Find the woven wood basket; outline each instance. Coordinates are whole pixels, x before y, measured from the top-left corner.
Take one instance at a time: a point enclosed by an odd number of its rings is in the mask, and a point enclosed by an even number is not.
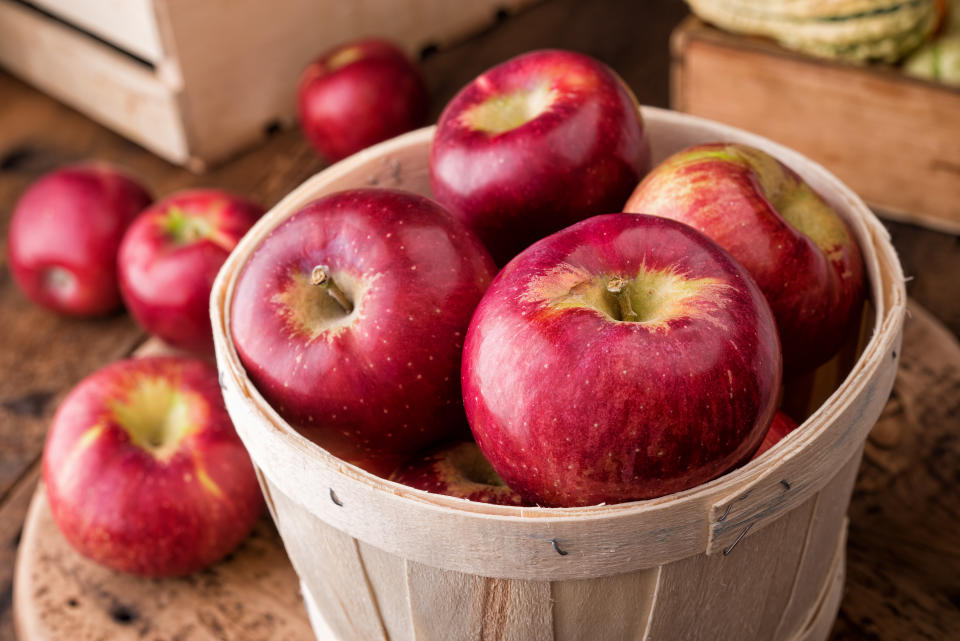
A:
[[[359,186],[389,186],[428,194],[428,152],[433,129],[422,129],[361,152],[306,181],[269,212],[242,241],[218,275],[211,302],[217,355],[227,407],[256,465],[267,501],[297,572],[318,638],[324,641],[507,639],[513,640],[818,641],[825,639],[838,609],[843,581],[846,513],[864,442],[888,397],[894,378],[906,300],[901,269],[886,231],[857,196],[823,168],[791,150],[740,130],[674,112],[643,108],[656,162],[687,145],[718,140],[744,142],[768,151],[795,169],[839,210],[851,226],[863,252],[871,291],[860,344],[813,375],[784,393],[788,401],[813,408],[804,424],[763,457],[708,484],[669,497],[626,504],[563,509],[501,507],[434,495],[383,480],[336,458],[294,431],[262,398],[246,376],[229,337],[230,303],[241,268],[265,234],[306,203],[326,193]]]

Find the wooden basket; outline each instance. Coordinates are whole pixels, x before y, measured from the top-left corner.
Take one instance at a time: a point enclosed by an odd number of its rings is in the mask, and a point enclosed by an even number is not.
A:
[[[395,40],[413,53],[427,45],[445,45],[492,22],[499,11],[516,9],[534,0],[472,0],[466,3],[446,0],[197,0],[0,0],[0,65],[171,162],[199,171],[262,138],[271,126],[293,122],[296,84],[302,69],[323,50],[353,38],[375,35]]]
[[[227,407],[256,465],[270,509],[301,581],[319,638],[369,641],[489,639],[545,640],[812,641],[825,639],[838,608],[844,567],[845,515],[865,440],[886,401],[894,379],[906,299],[901,268],[884,229],[857,196],[824,169],[795,152],[744,131],[675,112],[643,108],[655,160],[691,144],[716,140],[740,141],[767,150],[798,171],[845,216],[861,246],[870,283],[870,311],[861,354],[840,382],[834,365],[823,366],[806,394],[817,407],[802,426],[761,458],[710,483],[668,497],[619,505],[558,509],[492,506],[423,492],[378,478],[334,457],[293,430],[262,398],[245,374],[229,337],[230,303],[239,271],[265,234],[306,203],[328,192],[376,184],[428,194],[428,151],[434,129],[422,129],[370,148],[311,178],[285,198],[255,226],[229,258],[216,281],[211,302],[217,356]],[[814,396],[830,378],[824,403]]]

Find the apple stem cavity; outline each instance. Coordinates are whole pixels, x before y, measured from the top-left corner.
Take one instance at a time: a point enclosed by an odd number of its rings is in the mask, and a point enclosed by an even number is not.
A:
[[[324,265],[316,265],[311,272],[311,284],[324,289],[328,294],[332,298],[337,302],[346,314],[353,312],[353,305],[344,292],[338,287],[329,274],[329,267]]]
[[[633,308],[632,304],[627,280],[619,276],[615,276],[608,281],[606,287],[607,291],[615,295],[618,305],[620,317],[616,320],[636,322],[639,322],[639,316]]]
[[[216,242],[220,239],[213,238],[216,234],[213,226],[210,221],[201,216],[191,214],[177,206],[171,206],[167,212],[164,227],[167,234],[179,245],[188,245],[204,239],[211,239],[222,246],[223,242]],[[232,248],[232,244],[226,248],[229,252]]]

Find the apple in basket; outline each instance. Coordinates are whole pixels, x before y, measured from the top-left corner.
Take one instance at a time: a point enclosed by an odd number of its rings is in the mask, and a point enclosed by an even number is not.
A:
[[[200,354],[213,354],[213,343],[209,312],[209,300],[213,282],[222,264],[240,239],[264,212],[262,207],[227,192],[213,189],[198,189],[176,193],[157,202],[136,219],[125,234],[119,250],[118,267],[121,291],[126,306],[142,327],[172,345]]]
[[[419,71],[398,47],[382,40],[370,39],[340,45],[325,53],[304,70],[298,87],[298,112],[301,127],[314,148],[332,163],[371,145],[426,124],[429,105],[428,95]]]
[[[310,203],[277,226],[263,240],[239,274],[231,307],[231,332],[239,356],[250,378],[271,406],[308,437],[338,456],[386,476],[409,456],[429,445],[468,434],[463,415],[459,378],[462,344],[473,310],[495,273],[495,266],[477,237],[433,200],[411,193],[385,189],[358,189],[332,194]]]
[[[253,467],[224,407],[215,368],[202,361],[180,357],[148,357],[115,362],[87,377],[63,400],[51,424],[43,454],[43,476],[52,513],[65,538],[82,554],[113,569],[148,576],[175,576],[199,570],[226,555],[248,534],[262,512],[263,501]]]
[[[591,215],[620,211],[627,197],[649,167],[649,149],[636,98],[615,72],[595,59],[571,51],[545,50],[523,54],[488,70],[462,89],[445,108],[438,122],[430,157],[431,186],[436,198],[476,232],[500,266],[532,242]]]
[[[696,146],[676,153],[659,165],[639,184],[626,205],[625,211],[663,216],[687,223],[711,237],[746,267],[764,292],[777,320],[784,353],[784,367],[787,374],[799,373],[825,362],[837,352],[859,323],[865,291],[861,253],[854,237],[840,215],[791,169],[764,152],[748,146],[724,142]]]
[[[529,502],[559,507],[621,502],[664,495],[703,483],[750,459],[774,416],[781,377],[781,355],[775,324],[767,302],[746,270],[713,241],[691,227],[661,217],[611,214],[590,218],[539,241],[521,253],[500,272],[477,307],[466,338],[462,376],[465,409],[477,443],[501,478]]]
[[[754,454],[751,460],[757,458],[770,449],[786,436],[798,427],[797,423],[785,413],[782,411],[777,411],[772,422],[769,427],[761,444]]]
[[[36,303],[59,313],[80,316],[103,315],[120,307],[121,299],[117,283],[117,250],[127,226],[152,200],[147,191],[135,181],[108,165],[91,164],[69,167],[52,172],[35,181],[21,197],[14,209],[8,234],[8,258],[14,279],[26,295]]]
[[[470,440],[441,446],[419,455],[398,469],[391,475],[390,480],[426,491],[486,503],[515,506],[527,505],[517,492],[508,487],[492,468],[477,445]]]

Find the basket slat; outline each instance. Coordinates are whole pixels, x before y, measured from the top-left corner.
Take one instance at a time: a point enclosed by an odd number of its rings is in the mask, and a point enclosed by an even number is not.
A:
[[[782,584],[790,585],[775,570],[782,561],[787,578],[796,575],[811,510],[802,505],[754,536],[745,536],[728,555],[699,555],[663,566],[657,600],[645,639],[715,639],[719,641],[735,641],[746,639],[777,638],[758,634],[761,629],[775,628],[790,595]]]
[[[357,541],[357,545],[365,569],[373,600],[377,604],[380,617],[390,641],[415,641],[414,632],[410,612],[405,563],[403,559],[383,551],[372,545]]]
[[[304,512],[284,494],[274,487],[271,491],[275,507],[281,516],[278,524],[284,543],[298,573],[308,583],[321,604],[324,616],[341,638],[354,638],[369,641],[388,641],[380,616],[379,608],[371,591],[355,539]],[[317,585],[323,585],[325,594],[317,594]]]
[[[549,582],[489,578],[444,570],[413,562],[407,562],[407,575],[410,609],[416,641],[446,641],[450,639],[465,639],[478,638],[510,641],[553,641],[551,588]]]
[[[766,562],[756,564],[764,568],[771,578],[768,584],[768,592],[761,597],[762,608],[755,611],[758,622],[754,639],[784,639],[776,634],[782,620],[784,612],[791,599],[796,578],[800,574],[803,560],[803,551],[817,502],[817,497],[813,497],[804,504],[785,515],[770,527],[772,536],[779,538],[781,545]]]
[[[552,583],[554,629],[556,641],[588,639],[595,638],[598,630],[604,630],[609,639],[636,641],[647,627],[660,575],[660,567],[636,572],[599,578],[574,581],[558,581]]]
[[[818,494],[806,537],[800,569],[795,579],[790,599],[784,611],[777,631],[773,638],[793,638],[809,624],[809,620],[815,613],[810,610],[810,604],[816,602],[816,597],[823,588],[823,579],[835,559],[835,540],[845,535],[844,519],[858,471],[863,447],[838,473],[833,482]]]

